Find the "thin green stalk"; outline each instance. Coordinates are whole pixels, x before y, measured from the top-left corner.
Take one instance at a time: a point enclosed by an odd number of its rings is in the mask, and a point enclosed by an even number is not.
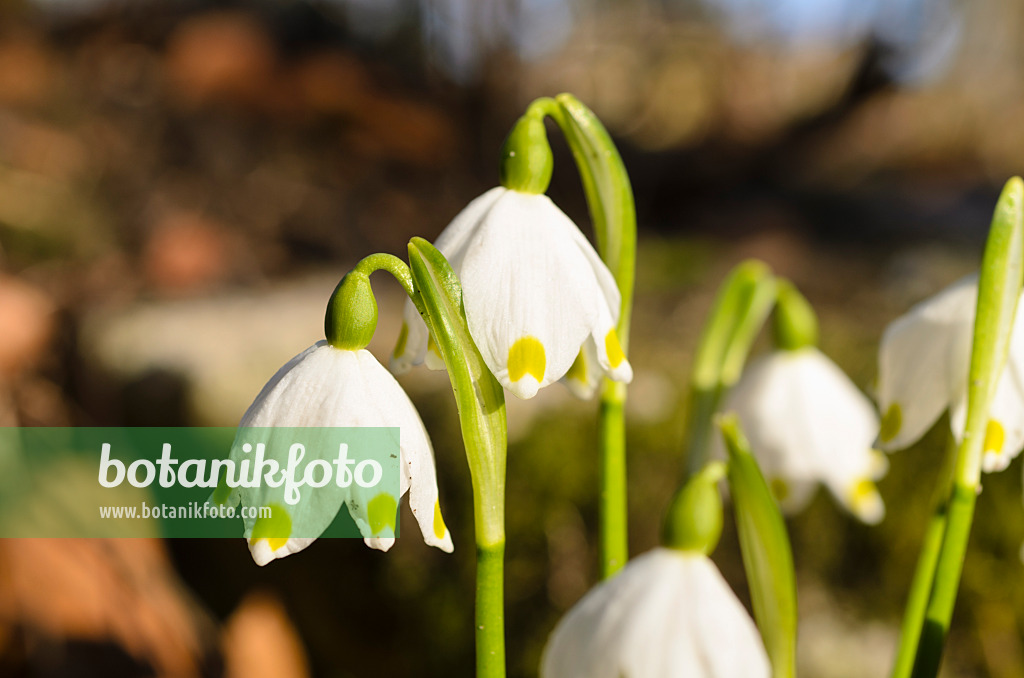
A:
[[[933,502],[934,509],[927,525],[905,609],[900,634],[900,641],[891,678],[910,678],[920,641],[941,547],[946,530],[950,494],[953,480],[952,474],[958,447],[951,434],[947,443],[947,448]]]
[[[938,675],[945,641],[951,621],[963,568],[977,496],[976,489],[956,481],[951,497],[942,547],[936,560],[932,593],[926,612],[912,674],[912,678],[933,678]]]
[[[478,678],[501,678],[505,677],[504,612],[503,585],[504,581],[504,554],[505,546],[503,541],[489,546],[477,544],[476,602],[476,642],[477,654],[476,661]]]
[[[935,566],[933,586],[926,611],[912,674],[913,678],[932,678],[937,675],[954,608],[967,549],[981,473],[981,463],[992,400],[1006,361],[1024,275],[1024,182],[1015,176],[1005,186],[995,210],[979,276],[977,307],[967,389],[968,394],[966,425],[956,458],[954,476],[945,532]]]
[[[601,491],[600,504],[602,508],[599,527],[602,538],[599,544],[603,578],[607,578],[616,572],[627,562],[628,552],[626,465],[624,404],[625,400],[625,384],[605,380],[601,395],[599,418],[599,439],[602,443],[600,475]]]
[[[475,537],[477,549],[476,596],[476,644],[477,674],[478,678],[503,678],[505,674],[503,591],[505,473],[507,434],[504,394],[500,385],[488,369],[468,330],[458,279],[441,253],[428,242],[415,237],[409,245],[411,275],[424,319],[442,354],[455,395],[473,488]]]
[[[569,144],[581,179],[594,227],[599,253],[615,279],[621,298],[616,333],[624,355],[628,355],[635,275],[636,245],[636,212],[631,185],[620,155],[606,129],[590,110],[570,94],[561,94],[554,98],[541,98],[531,104],[526,113],[547,115],[557,123]],[[602,383],[598,430],[600,465],[600,568],[602,578],[608,578],[617,572],[628,560],[628,515],[624,410],[627,392],[625,385],[606,379]]]
[[[736,266],[719,288],[701,335],[696,352],[691,378],[687,427],[686,456],[686,472],[688,476],[698,472],[706,463],[712,431],[712,419],[726,390],[737,381],[754,342],[775,303],[776,285],[769,269],[762,261],[748,260]]]

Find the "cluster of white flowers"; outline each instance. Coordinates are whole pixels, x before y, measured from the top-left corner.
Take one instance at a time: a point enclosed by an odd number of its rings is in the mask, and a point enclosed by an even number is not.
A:
[[[611,273],[578,228],[548,197],[499,187],[486,192],[459,214],[436,241],[462,282],[468,327],[485,361],[501,384],[521,398],[531,398],[543,387],[563,379],[578,395],[590,397],[603,376],[628,383],[633,373],[614,332],[622,300]],[[402,388],[369,351],[337,348],[322,340],[289,361],[270,380],[243,416],[240,426],[376,426],[401,428],[401,495],[409,494],[410,505],[426,542],[450,553],[454,547],[441,513],[431,442],[417,412]],[[405,308],[405,320],[391,363],[392,372],[401,373],[424,360],[435,369],[445,366],[422,318],[410,300]],[[303,537],[250,538],[250,550],[259,565],[306,548],[315,538]],[[371,548],[388,550],[394,538],[369,535],[364,539]]]
[[[919,438],[948,406],[954,435],[962,435],[965,415],[966,385],[977,285],[971,277],[918,306],[888,327],[880,345],[878,399],[883,417],[842,371],[811,343],[779,349],[751,363],[721,409],[737,412],[768,482],[784,510],[799,510],[821,482],[850,513],[868,524],[882,520],[886,508],[874,483],[885,473],[885,457],[872,447],[903,448]],[[603,377],[629,383],[633,373],[615,332],[622,300],[612,274],[573,222],[544,195],[498,187],[477,198],[455,218],[435,242],[461,280],[467,325],[487,366],[501,384],[519,398],[531,398],[543,387],[562,380],[578,395],[590,397]],[[752,620],[706,554],[661,547],[630,562],[621,573],[592,590],[557,626],[543,655],[542,676],[549,678],[641,676],[768,677],[769,661]],[[321,340],[288,362],[269,381],[242,418],[240,426],[380,426],[401,428],[401,496],[406,495],[426,543],[449,552],[454,547],[441,513],[431,442],[415,408],[393,376],[364,348],[340,348]],[[1009,366],[998,388],[985,441],[985,470],[1003,469],[1024,444],[1024,331],[1014,331]],[[398,375],[419,363],[444,369],[441,354],[411,300],[389,366]],[[306,537],[249,538],[253,558],[261,565],[304,549],[315,539]],[[363,532],[367,546],[387,551],[395,539]]]

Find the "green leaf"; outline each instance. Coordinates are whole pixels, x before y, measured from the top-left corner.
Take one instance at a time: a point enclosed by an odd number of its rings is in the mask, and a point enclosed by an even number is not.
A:
[[[711,419],[718,408],[725,391],[738,380],[751,348],[775,303],[776,297],[775,279],[767,265],[759,260],[747,260],[735,266],[720,287],[704,326],[697,349],[690,381],[686,450],[688,474],[696,473],[706,462],[708,442],[712,430]]]
[[[421,238],[413,238],[408,245],[410,268],[416,293],[421,301],[424,318],[445,362],[455,395],[475,493],[480,499],[475,506],[479,545],[490,545],[504,542],[504,492],[507,437],[504,394],[502,388],[487,367],[470,334],[466,321],[460,282],[444,256],[429,242]]]
[[[735,414],[719,416],[716,422],[724,438],[729,455],[728,477],[745,570],[750,588],[754,614],[773,668],[773,678],[792,678],[795,674],[797,622],[796,587],[791,548],[782,516],[758,467]]]

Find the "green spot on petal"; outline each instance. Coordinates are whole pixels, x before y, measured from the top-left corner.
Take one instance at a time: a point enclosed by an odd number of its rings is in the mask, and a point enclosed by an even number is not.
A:
[[[389,528],[393,533],[396,521],[397,503],[394,497],[389,494],[382,493],[370,500],[367,505],[368,518],[372,534],[377,535],[381,534],[384,530]]]
[[[790,495],[790,490],[786,481],[780,478],[772,478],[770,482],[770,489],[777,502],[784,502]]]
[[[543,381],[546,365],[546,356],[544,346],[537,338],[530,336],[525,336],[516,341],[509,351],[508,366],[509,379],[513,382],[518,381],[528,374],[532,376],[539,382]]]
[[[254,543],[262,539],[266,539],[271,550],[275,551],[286,544],[291,534],[292,524],[290,516],[285,508],[277,504],[268,504],[271,514],[269,518],[259,517],[254,525],[250,539],[250,543]]]
[[[880,427],[879,438],[882,442],[888,442],[894,439],[898,434],[902,426],[902,410],[898,403],[892,403],[883,416]]]
[[[396,358],[404,355],[407,343],[409,330],[407,324],[403,322],[393,353]]]

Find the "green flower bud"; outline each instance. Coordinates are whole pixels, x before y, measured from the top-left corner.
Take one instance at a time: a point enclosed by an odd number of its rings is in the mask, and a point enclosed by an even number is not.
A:
[[[818,342],[818,322],[815,312],[807,300],[790,281],[778,277],[777,282],[777,302],[774,319],[774,336],[776,345],[783,350],[795,350],[810,346],[816,346]]]
[[[530,112],[520,118],[513,127],[505,141],[501,151],[500,172],[500,184],[508,189],[531,194],[544,194],[547,189],[553,172],[553,155],[547,139],[543,115],[538,113]]]
[[[722,500],[716,483],[725,476],[725,465],[720,462],[711,462],[688,480],[675,496],[670,507],[665,526],[663,540],[665,546],[684,551],[695,551],[708,556],[716,547],[722,531],[723,519]]]
[[[364,349],[370,342],[376,329],[378,315],[376,303],[367,274],[357,271],[352,271],[343,278],[335,289],[328,303],[325,318],[325,332],[328,343],[335,348],[350,350]]]

